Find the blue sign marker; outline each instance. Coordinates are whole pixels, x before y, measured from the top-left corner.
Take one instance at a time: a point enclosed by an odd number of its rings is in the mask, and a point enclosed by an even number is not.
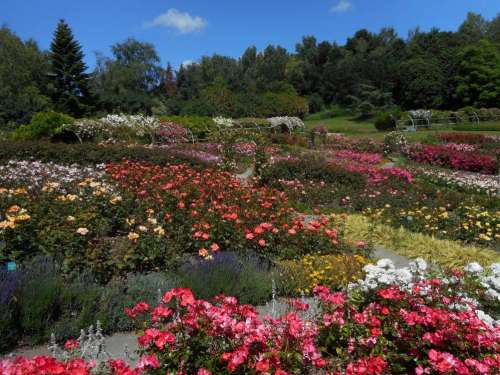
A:
[[[16,263],[13,261],[11,261],[7,263],[7,271],[15,271],[17,267]]]

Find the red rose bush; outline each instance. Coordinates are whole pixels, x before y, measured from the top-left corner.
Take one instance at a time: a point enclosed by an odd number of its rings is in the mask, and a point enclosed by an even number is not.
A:
[[[414,145],[409,152],[409,158],[419,163],[426,164],[448,168],[455,170],[460,170],[472,172],[476,172],[486,174],[495,174],[497,170],[497,163],[494,157],[487,155],[478,155],[477,153],[464,150],[460,150],[444,145]]]

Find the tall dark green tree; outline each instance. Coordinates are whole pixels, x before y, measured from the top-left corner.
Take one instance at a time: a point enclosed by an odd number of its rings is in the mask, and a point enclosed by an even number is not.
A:
[[[52,85],[52,95],[55,107],[58,111],[65,112],[77,117],[85,115],[90,109],[89,76],[86,72],[87,68],[83,60],[84,55],[81,46],[75,39],[69,26],[64,20],[60,20],[57,26],[51,46],[50,57],[51,67],[50,78]]]

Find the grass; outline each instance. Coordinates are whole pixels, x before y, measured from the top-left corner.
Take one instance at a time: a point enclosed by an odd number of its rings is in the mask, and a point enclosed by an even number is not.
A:
[[[456,241],[438,239],[434,237],[424,234],[411,232],[403,228],[397,229],[388,225],[377,223],[373,225],[367,217],[357,214],[348,215],[345,231],[347,238],[352,241],[362,240],[383,246],[397,253],[410,259],[420,257],[426,260],[443,266],[452,267],[459,267],[471,262],[477,262],[485,266],[489,265],[493,263],[500,262],[500,253],[492,249],[469,246],[465,246]]]
[[[340,108],[335,109],[311,115],[306,118],[305,122],[307,130],[318,126],[324,126],[329,132],[336,133],[340,133],[346,136],[355,138],[362,137],[366,137],[377,140],[383,140],[386,133],[378,131],[374,126],[372,119],[367,119],[359,120]],[[500,135],[500,122],[486,122],[479,125],[471,126],[450,126],[421,130],[414,132],[406,132],[405,134],[410,141],[421,141],[432,135],[435,135],[441,132],[451,133],[455,132],[474,131],[475,134],[496,135]]]

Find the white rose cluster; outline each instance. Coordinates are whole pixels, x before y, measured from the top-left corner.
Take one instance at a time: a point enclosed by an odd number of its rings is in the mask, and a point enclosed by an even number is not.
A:
[[[155,139],[155,134],[161,126],[161,122],[156,117],[139,115],[111,114],[99,119],[81,119],[76,121],[72,124],[65,125],[64,129],[75,134],[81,143],[86,139],[91,139],[97,137],[101,137],[106,141],[110,140],[117,131],[124,130],[130,131],[140,137],[148,137],[153,143]]]
[[[366,293],[395,285],[399,286],[402,290],[411,291],[415,282],[436,276],[434,270],[430,270],[428,264],[423,259],[419,258],[409,264],[408,267],[396,268],[392,260],[388,259],[381,259],[375,264],[366,265],[363,269],[365,273],[365,278],[349,285],[350,292],[360,291]],[[474,262],[464,266],[464,271],[473,277],[477,279],[481,286],[484,290],[484,294],[487,300],[494,304],[500,303],[500,263],[492,264],[487,271],[478,263]],[[500,322],[491,317],[481,309],[481,303],[473,296],[460,292],[459,296],[462,298],[463,303],[450,306],[455,309],[461,311],[467,310],[473,308],[476,312],[479,318],[491,326],[500,326]],[[451,291],[455,288],[453,286],[461,281],[456,277],[443,277],[441,274],[439,277],[443,284],[448,285]],[[424,288],[420,288],[420,295],[426,296],[428,291]]]
[[[215,116],[212,120],[215,124],[222,128],[230,128],[234,127],[234,120],[230,118],[227,118],[220,116],[216,117]]]

